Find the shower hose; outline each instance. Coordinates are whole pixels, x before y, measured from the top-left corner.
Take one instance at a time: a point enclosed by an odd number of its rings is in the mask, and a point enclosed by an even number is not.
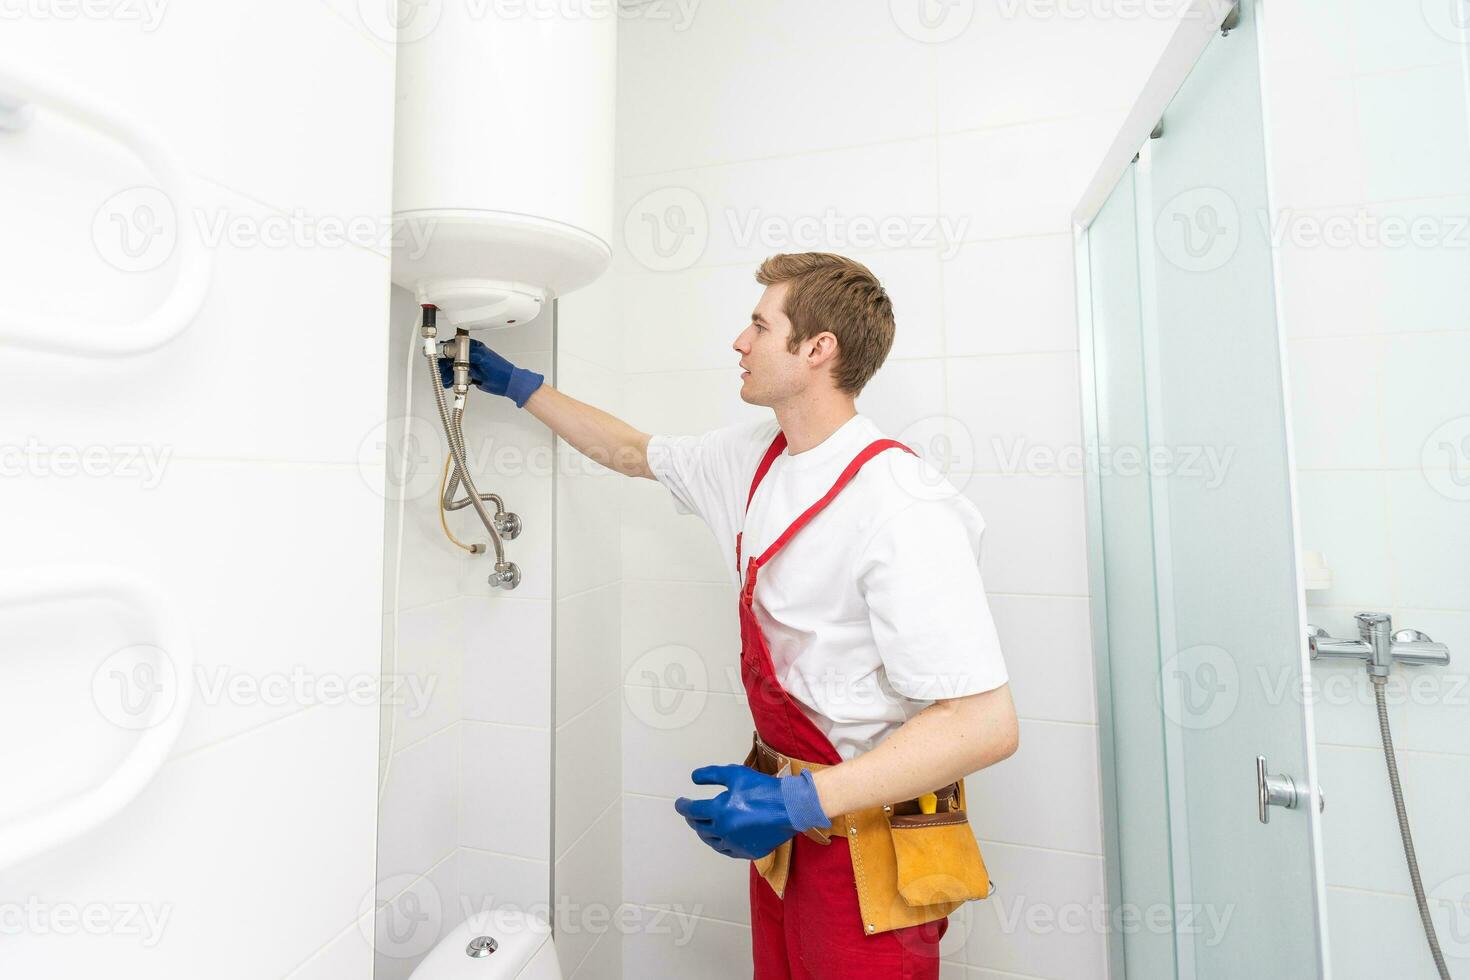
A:
[[[1432,956],[1441,980],[1451,980],[1441,951],[1426,899],[1411,834],[1394,752],[1388,716],[1384,689],[1387,677],[1373,674],[1372,679],[1381,737],[1400,834],[1419,914]]]

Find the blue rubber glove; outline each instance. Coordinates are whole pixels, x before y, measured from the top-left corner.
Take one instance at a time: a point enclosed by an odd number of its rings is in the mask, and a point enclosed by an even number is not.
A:
[[[681,797],[675,802],[675,809],[707,844],[718,852],[734,858],[753,859],[765,856],[794,835],[813,827],[828,828],[832,825],[822,809],[810,771],[803,770],[798,776],[774,777],[741,765],[704,766],[693,771],[691,778],[695,784],[722,784],[728,789],[712,799],[693,800]]]
[[[524,407],[525,402],[545,381],[541,374],[517,367],[479,341],[471,338],[469,360],[471,382],[479,389],[488,393],[509,397],[519,407]],[[441,357],[438,363],[442,382],[446,388],[452,385],[453,360]]]

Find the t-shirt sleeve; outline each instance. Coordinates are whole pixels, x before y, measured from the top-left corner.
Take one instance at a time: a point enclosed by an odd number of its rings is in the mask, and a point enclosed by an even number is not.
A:
[[[1009,679],[978,564],[984,523],[975,507],[962,497],[938,500],[918,500],[881,523],[860,555],[856,571],[859,589],[868,606],[871,628],[891,687],[903,697],[926,701],[967,696],[998,688]]]
[[[721,534],[743,511],[748,485],[761,456],[776,434],[778,424],[773,420],[738,424],[691,436],[651,436],[647,452],[649,467],[656,479],[671,492],[678,512],[696,514]]]

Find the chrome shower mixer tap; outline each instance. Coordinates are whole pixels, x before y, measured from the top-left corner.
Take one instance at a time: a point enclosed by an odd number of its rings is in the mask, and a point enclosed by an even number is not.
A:
[[[1431,639],[1428,635],[1413,629],[1393,630],[1391,616],[1385,613],[1361,612],[1355,616],[1360,636],[1356,639],[1333,638],[1320,628],[1307,624],[1310,658],[1355,658],[1364,660],[1371,675],[1386,678],[1395,662],[1413,665],[1448,665],[1450,658],[1448,647]]]

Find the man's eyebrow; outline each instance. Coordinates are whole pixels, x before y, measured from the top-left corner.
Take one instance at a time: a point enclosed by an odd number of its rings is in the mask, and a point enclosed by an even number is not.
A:
[[[768,323],[764,317],[757,311],[752,313],[751,318],[753,322]]]

